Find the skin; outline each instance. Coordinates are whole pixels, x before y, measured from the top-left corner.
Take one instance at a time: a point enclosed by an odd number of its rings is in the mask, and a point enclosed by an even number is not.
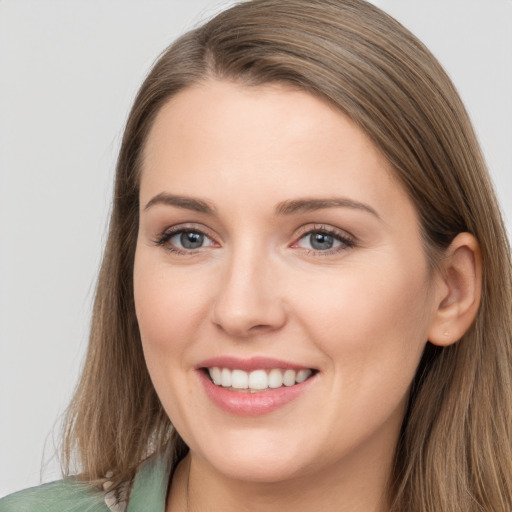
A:
[[[415,208],[379,150],[347,117],[310,94],[281,85],[251,86],[212,80],[180,92],[160,110],[147,141],[140,186],[140,224],[134,268],[135,303],[147,366],[158,394],[169,417],[191,450],[174,476],[166,511],[275,511],[387,511],[386,489],[409,388],[427,339],[438,336],[446,344],[456,340],[446,333],[447,311],[452,304],[450,283],[432,272],[427,262]],[[206,358],[228,355],[246,359],[255,356],[274,357],[319,371],[300,397],[271,413],[249,418],[226,413],[210,401],[198,379],[197,365]],[[336,197],[352,202],[346,205],[282,214],[275,209],[286,200]],[[207,235],[203,246],[193,250],[180,249],[179,236],[158,244],[169,228],[184,228]],[[158,194],[172,194],[206,201],[215,211],[201,212],[184,207],[152,201]],[[312,249],[308,232],[327,229],[340,239],[330,251]],[[475,258],[466,238],[456,256],[463,264],[474,265]]]

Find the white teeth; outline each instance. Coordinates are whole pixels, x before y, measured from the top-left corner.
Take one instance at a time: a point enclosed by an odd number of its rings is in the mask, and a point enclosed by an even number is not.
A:
[[[277,369],[273,369],[269,372],[268,377],[268,383],[270,388],[278,388],[282,386],[283,384],[283,376],[281,370]]]
[[[216,385],[222,385],[222,374],[221,370],[217,367],[212,367],[214,368],[210,368],[209,372],[211,377],[213,381]]]
[[[221,371],[221,385],[224,387],[230,387],[232,383],[231,371],[229,369],[223,368]]]
[[[298,371],[291,369],[282,370],[278,368],[272,369],[269,371],[261,369],[253,371],[249,373],[242,370],[236,369],[231,370],[226,368],[212,367],[208,370],[213,383],[224,388],[257,390],[263,390],[268,388],[275,389],[284,386],[289,387],[303,382],[309,378],[313,373],[311,369],[303,369]]]
[[[255,389],[260,390],[268,388],[268,378],[267,374],[265,370],[254,370],[249,375],[249,386],[251,389]]]
[[[249,386],[249,377],[246,371],[239,370],[232,370],[231,375],[231,387],[238,389],[247,389]],[[226,369],[223,369],[223,373],[224,371]]]
[[[284,372],[283,379],[283,384],[286,386],[293,386],[295,383],[296,373],[293,369],[289,369]]]
[[[300,383],[305,381],[305,380],[311,376],[312,372],[310,369],[304,369],[297,372],[296,379],[296,383]]]

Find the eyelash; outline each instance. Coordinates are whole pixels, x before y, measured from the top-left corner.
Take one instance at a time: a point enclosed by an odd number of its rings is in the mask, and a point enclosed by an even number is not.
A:
[[[191,226],[190,227],[184,226],[173,228],[171,228],[164,231],[154,240],[155,245],[162,247],[169,252],[180,255],[189,255],[197,253],[197,250],[189,249],[183,249],[173,246],[168,243],[174,236],[184,233],[196,233],[202,235],[206,238],[213,241],[213,238],[206,233],[203,229]]]
[[[297,246],[300,240],[315,233],[325,235],[332,236],[336,241],[340,242],[340,246],[325,250],[309,249],[303,248],[307,255],[320,256],[327,256],[339,253],[356,246],[356,241],[354,237],[345,232],[342,233],[338,230],[328,226],[322,225],[313,225],[315,226],[305,228],[303,232],[299,234],[292,246],[293,247]]]
[[[325,250],[301,248],[307,255],[320,256],[326,256],[339,253],[356,246],[356,241],[352,236],[345,232],[341,235],[340,231],[324,225],[315,225],[312,227],[304,228],[304,230],[296,239],[290,247],[297,247],[297,244],[306,237],[316,233],[319,234],[331,236],[341,244],[339,246]],[[180,255],[189,255],[196,254],[201,247],[196,250],[192,249],[183,249],[173,246],[168,243],[174,236],[184,233],[196,233],[201,235],[215,243],[212,237],[207,234],[203,229],[195,227],[185,227],[184,226],[164,230],[154,241],[155,245],[159,246],[172,253]]]

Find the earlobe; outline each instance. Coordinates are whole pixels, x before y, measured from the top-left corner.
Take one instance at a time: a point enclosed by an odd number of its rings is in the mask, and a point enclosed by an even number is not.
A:
[[[479,244],[475,237],[468,233],[459,233],[447,249],[444,257],[441,261],[437,285],[435,309],[429,331],[429,340],[432,344],[440,346],[447,346],[458,341],[469,328],[476,316],[480,304],[482,284],[482,262]]]

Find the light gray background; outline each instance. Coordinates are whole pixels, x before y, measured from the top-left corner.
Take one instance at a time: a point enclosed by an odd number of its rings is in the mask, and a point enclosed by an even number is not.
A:
[[[124,122],[133,97],[154,58],[180,33],[233,2],[210,0],[59,0],[0,0],[0,496],[40,482],[41,461],[45,462],[43,481],[59,478],[58,463],[52,458],[59,436],[58,421],[73,390],[85,350],[94,285],[105,234],[115,160]],[[512,98],[512,0],[377,0],[373,1],[400,20],[429,46],[449,71],[472,116],[508,220],[512,218]]]

